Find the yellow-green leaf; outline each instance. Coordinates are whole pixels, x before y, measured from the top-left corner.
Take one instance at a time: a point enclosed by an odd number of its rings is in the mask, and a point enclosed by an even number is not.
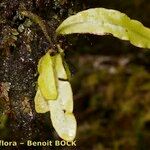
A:
[[[42,95],[40,89],[38,88],[36,95],[34,99],[35,105],[35,109],[37,113],[45,113],[49,111],[50,111],[50,116],[53,126],[58,134],[61,138],[67,141],[71,141],[75,138],[77,125],[76,120],[72,112],[73,112],[73,97],[70,83],[67,81],[58,81],[58,90],[59,94],[56,100],[51,100],[47,101]]]
[[[58,100],[58,101],[60,104],[63,110],[69,113],[72,113],[73,111],[73,95],[71,87],[71,84],[67,81],[58,81],[58,96],[56,100]],[[37,113],[47,113],[45,112],[49,111],[47,100],[43,97],[39,88],[38,89],[36,95],[34,99],[35,105],[35,109]]]
[[[71,141],[75,138],[76,132],[76,127],[77,125],[76,120],[72,112],[73,112],[73,96],[72,92],[71,85],[67,80],[65,81],[60,80],[59,78],[63,79],[67,79],[67,76],[66,71],[64,67],[62,58],[61,54],[58,54],[54,56],[50,56],[47,52],[40,60],[38,66],[39,77],[38,80],[38,89],[36,95],[34,99],[35,105],[35,109],[37,113],[45,113],[50,110],[50,116],[53,126],[58,134],[61,138],[67,141]]]
[[[68,80],[72,79],[71,78],[71,72],[69,66],[65,60],[63,63],[67,76]]]
[[[55,64],[55,68],[56,74],[58,78],[67,79],[67,75],[64,67],[62,57],[60,53],[58,55],[57,53],[54,57],[53,55],[53,60]]]
[[[50,112],[50,117],[52,121],[53,126],[58,134],[61,138],[67,141],[73,141],[75,137],[76,133],[76,120],[73,114],[71,113],[64,112],[64,111],[60,103],[59,104],[59,100],[55,100],[57,101],[48,101]]]
[[[50,53],[46,53],[41,59],[39,62],[38,67],[39,74],[38,83],[39,88],[43,96],[46,100],[54,100],[56,99],[58,95],[56,82],[57,80],[55,76],[54,67],[52,59],[50,55],[48,54]]]
[[[75,15],[71,16],[64,21],[56,30],[57,34],[63,34],[82,33],[87,33],[101,35],[112,34],[113,36],[123,40],[128,40],[134,45],[138,47],[149,48],[150,48],[150,29],[146,27],[142,26],[144,25],[139,22],[140,21],[132,20],[126,15],[125,14],[115,10],[102,8],[93,8],[95,9],[90,9],[80,12]]]
[[[73,95],[71,87],[71,84],[67,81],[58,81],[58,91],[59,93],[58,100],[62,107],[62,109],[69,113],[71,113],[73,110]]]
[[[36,112],[39,113],[45,113],[49,111],[48,103],[47,102],[42,95],[40,90],[39,87],[36,93],[36,95],[34,99],[35,107]]]

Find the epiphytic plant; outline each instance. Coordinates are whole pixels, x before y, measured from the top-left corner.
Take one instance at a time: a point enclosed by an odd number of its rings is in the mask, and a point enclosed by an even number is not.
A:
[[[64,54],[62,49],[58,46],[58,51],[60,52],[53,56],[50,55],[51,49],[46,51],[48,52],[39,60],[38,69],[39,75],[37,92],[34,100],[35,102],[35,108],[37,113],[45,113],[48,111],[50,111],[51,120],[54,127],[60,137],[67,141],[71,141],[75,138],[76,132],[76,122],[75,118],[73,114],[73,97],[70,82],[69,84],[67,73],[64,65],[66,64],[63,57]],[[69,17],[57,28],[56,33],[58,35],[63,35],[75,33],[87,33],[92,34],[103,35],[110,34],[122,40],[128,40],[134,45],[138,47],[145,48],[150,48],[150,29],[144,26],[139,22],[135,20],[131,20],[128,16],[118,11],[109,9],[101,8],[95,8],[80,12],[75,15]],[[22,11],[21,14],[28,17],[40,26],[45,35],[49,42],[51,42],[51,38],[49,36],[46,31],[45,25],[38,16],[31,13],[27,11]]]

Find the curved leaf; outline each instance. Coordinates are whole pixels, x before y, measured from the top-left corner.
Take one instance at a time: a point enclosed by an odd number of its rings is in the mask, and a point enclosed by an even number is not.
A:
[[[56,30],[57,34],[63,34],[82,33],[87,33],[101,35],[112,34],[113,36],[123,40],[128,40],[134,45],[138,47],[149,48],[150,48],[150,29],[146,27],[145,27],[139,22],[135,20],[132,20],[125,14],[115,10],[102,8],[95,8],[93,9],[89,9],[78,13],[66,19]]]
[[[55,54],[57,55],[53,56],[53,60],[55,65],[55,70],[57,77],[63,79],[67,79],[67,74],[63,64],[63,60],[61,54],[59,53],[60,54]]]
[[[52,123],[52,124],[59,136],[63,139],[67,141],[71,141],[75,138],[77,125],[75,117],[73,113],[73,95],[71,87],[71,85],[67,80],[67,74],[63,63],[63,59],[61,54],[58,54],[54,56],[50,56],[48,52],[39,60],[38,69],[39,74],[38,83],[38,87],[35,98],[34,99],[35,105],[35,109],[37,113],[45,113],[49,111],[50,111],[50,116]]]
[[[64,111],[60,103],[59,104],[59,100],[55,100],[57,101],[48,101],[50,112],[50,116],[53,126],[58,134],[61,138],[67,141],[73,141],[75,137],[76,133],[76,126],[77,126],[75,117],[74,117],[73,113],[69,113],[65,112]]]
[[[39,76],[38,81],[38,85],[41,92],[43,96],[46,100],[54,100],[56,99],[58,95],[56,81],[55,73],[53,68],[54,68],[52,57],[48,54],[50,53],[46,53],[40,60],[38,66]]]
[[[49,111],[48,103],[47,102],[42,95],[40,90],[38,87],[36,94],[35,99],[34,97],[35,109],[37,113],[45,113]]]
[[[71,85],[68,81],[58,81],[58,90],[59,94],[58,96],[59,102],[61,105],[63,109],[64,110],[69,113],[72,113],[73,111],[73,95]]]

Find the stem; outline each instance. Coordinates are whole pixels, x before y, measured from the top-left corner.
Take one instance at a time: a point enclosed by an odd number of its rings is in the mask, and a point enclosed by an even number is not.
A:
[[[40,26],[46,38],[51,45],[52,47],[53,44],[51,39],[47,32],[46,26],[44,22],[41,17],[40,17],[33,13],[29,11],[21,11],[21,14],[26,17],[27,17]]]

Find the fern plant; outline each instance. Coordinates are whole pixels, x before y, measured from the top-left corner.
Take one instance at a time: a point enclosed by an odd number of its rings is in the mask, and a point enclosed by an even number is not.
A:
[[[39,74],[38,83],[38,87],[37,92],[35,98],[35,108],[38,113],[45,113],[48,111],[50,111],[51,120],[54,127],[60,137],[66,141],[70,141],[74,140],[76,133],[76,122],[75,118],[73,114],[73,96],[70,84],[67,76],[68,68],[66,67],[66,63],[63,57],[64,53],[58,44],[59,54],[52,56],[50,54],[52,49],[47,50],[47,53],[39,60],[38,69]],[[93,9],[89,9],[78,13],[74,15],[69,17],[60,24],[56,31],[57,36],[78,33],[82,34],[86,33],[99,35],[103,35],[110,34],[122,40],[126,40],[135,46],[143,48],[150,48],[150,29],[143,26],[143,24],[138,21],[130,19],[127,15],[116,10],[101,8],[95,8]],[[47,33],[46,28],[43,23],[41,18],[28,11],[22,11],[21,14],[31,19],[40,26],[48,41],[51,42],[51,39]]]

